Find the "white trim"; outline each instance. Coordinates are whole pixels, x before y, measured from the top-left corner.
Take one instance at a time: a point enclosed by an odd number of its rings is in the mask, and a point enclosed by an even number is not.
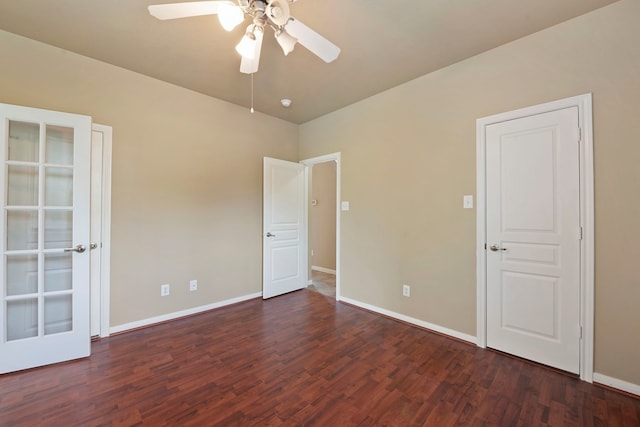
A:
[[[103,146],[103,150],[102,205],[102,237],[101,288],[101,337],[105,337],[109,335],[110,321],[110,265],[111,243],[111,187],[112,165],[112,128],[99,125],[104,135]]]
[[[100,311],[101,315],[100,322],[100,337],[103,338],[109,336],[110,322],[110,281],[111,225],[111,185],[112,163],[112,127],[93,123],[92,126],[92,131],[102,132],[103,136],[102,163],[102,195],[101,228],[102,246],[101,250],[100,305]]]
[[[336,268],[335,272],[336,278],[336,300],[341,300],[341,208],[341,153],[337,152],[326,155],[303,160],[301,162],[305,167],[305,210],[304,214],[305,222],[304,232],[306,245],[305,250],[305,258],[307,261],[309,256],[308,239],[309,210],[310,184],[309,168],[314,165],[331,161],[336,161]]]
[[[492,124],[571,107],[578,107],[579,123],[582,132],[582,139],[580,147],[580,214],[583,231],[583,239],[581,243],[581,260],[580,309],[583,332],[580,348],[580,379],[589,382],[593,381],[594,314],[594,181],[593,156],[592,100],[590,93],[478,119],[476,125],[477,212],[476,261],[477,289],[477,346],[486,347],[486,231],[486,216],[485,189],[486,185],[485,162],[485,128]]]
[[[336,270],[331,269],[323,267],[316,266],[312,266],[311,269],[315,271],[323,272],[324,273],[336,275]]]
[[[101,125],[94,123],[92,129],[98,132],[102,132],[103,137],[102,144],[102,238],[102,256],[100,272],[100,337],[104,338],[109,336],[111,302],[111,163],[113,147],[113,130],[111,126]]]
[[[112,327],[109,332],[112,334],[119,333],[138,328],[144,327],[171,320],[179,319],[179,318],[196,314],[245,301],[262,297],[262,292],[257,292],[259,293],[250,294],[222,301],[177,312],[170,313],[159,316]]]
[[[593,382],[608,386],[622,391],[636,395],[640,397],[640,385],[628,382],[611,377],[598,373],[593,373]]]
[[[376,313],[402,321],[426,329],[473,344],[476,344],[477,338],[473,336],[457,331],[437,325],[382,308],[348,298],[342,296],[341,301],[364,309]]]
[[[477,315],[476,328],[477,340],[477,345],[482,348],[486,348],[486,320],[487,316],[486,307],[487,302],[486,295],[486,205],[485,187],[486,189],[486,160],[485,147],[486,143],[484,129],[485,125],[478,120],[476,121],[476,133],[477,137],[476,146],[476,244],[476,260],[477,302],[476,307]]]

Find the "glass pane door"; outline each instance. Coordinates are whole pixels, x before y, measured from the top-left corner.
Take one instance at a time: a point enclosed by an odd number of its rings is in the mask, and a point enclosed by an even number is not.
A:
[[[0,326],[0,373],[74,358],[87,351],[89,338],[85,332],[88,328],[88,257],[79,245],[87,245],[89,224],[88,207],[89,201],[88,168],[90,157],[90,117],[79,116],[0,104],[0,112],[4,112],[0,126],[0,135],[4,136],[2,143],[2,177],[0,181],[3,203],[2,217],[3,221],[1,274],[2,278],[2,298]]]

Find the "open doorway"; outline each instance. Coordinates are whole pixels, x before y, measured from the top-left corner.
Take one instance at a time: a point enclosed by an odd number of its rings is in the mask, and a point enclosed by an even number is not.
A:
[[[340,217],[339,213],[340,187],[340,158],[339,153],[306,160],[301,162],[306,165],[306,189],[307,201],[306,205],[307,223],[308,288],[339,300],[339,235]]]

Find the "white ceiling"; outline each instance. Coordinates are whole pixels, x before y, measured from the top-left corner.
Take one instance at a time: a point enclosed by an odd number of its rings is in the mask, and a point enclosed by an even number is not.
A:
[[[286,58],[268,29],[266,33],[259,70],[254,76],[255,110],[296,123],[305,122],[425,74],[611,3],[617,0],[300,0],[290,6],[292,15],[342,48],[341,56],[334,63],[326,64],[299,45]],[[221,28],[215,16],[197,17],[160,22],[149,15],[146,7],[150,4],[178,2],[180,0],[0,0],[0,29],[17,34],[131,70],[248,108],[250,104],[250,76],[239,73],[240,59],[234,48],[247,25],[241,25],[229,34]],[[287,110],[280,106],[280,98],[291,98],[294,104]]]

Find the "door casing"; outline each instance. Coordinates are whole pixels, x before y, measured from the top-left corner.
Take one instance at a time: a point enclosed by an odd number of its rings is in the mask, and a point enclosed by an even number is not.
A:
[[[487,343],[486,330],[487,311],[486,274],[486,243],[486,127],[492,124],[571,107],[578,107],[580,133],[579,161],[580,173],[580,212],[582,232],[580,263],[580,319],[582,327],[582,338],[580,344],[580,378],[585,381],[593,382],[594,308],[594,180],[593,157],[592,102],[591,93],[494,115],[478,119],[476,123],[476,160],[477,210],[476,221],[477,227],[476,244],[477,318],[477,346],[485,348]]]

